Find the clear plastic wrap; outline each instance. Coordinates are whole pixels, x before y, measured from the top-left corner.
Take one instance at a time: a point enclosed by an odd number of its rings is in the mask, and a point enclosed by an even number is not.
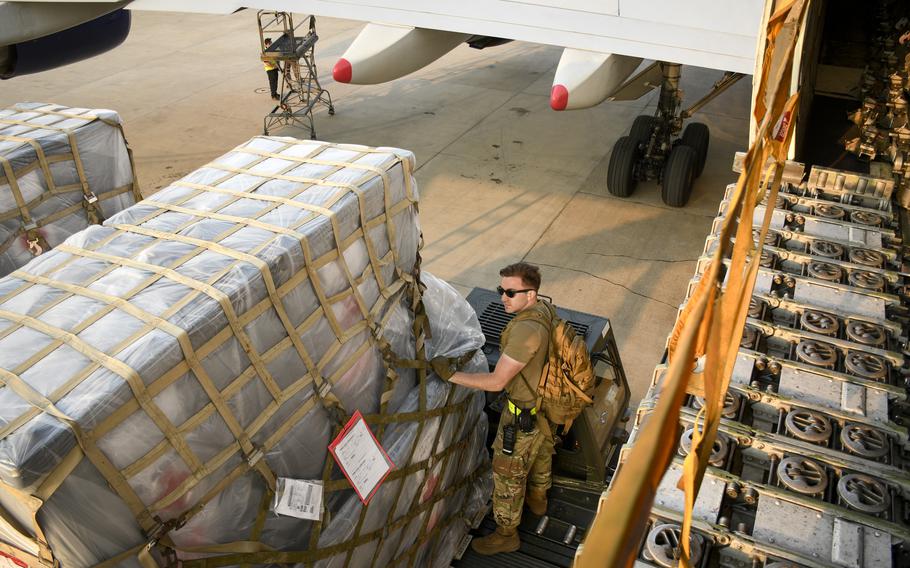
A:
[[[6,275],[35,257],[38,249],[28,247],[30,239],[42,248],[57,246],[69,236],[130,206],[140,199],[131,159],[118,114],[110,110],[77,108],[41,103],[22,103],[0,110],[0,210],[0,276]]]
[[[75,465],[37,513],[53,554],[64,568],[94,565],[145,543],[158,522],[179,521],[180,528],[166,527],[167,542],[184,562],[208,555],[207,546],[257,540],[267,549],[306,551],[311,541],[312,522],[262,512],[268,476],[313,480],[325,477],[327,446],[339,427],[338,411],[377,416],[384,396],[389,414],[439,409],[437,414],[390,421],[379,434],[397,469],[426,462],[427,467],[385,482],[358,523],[362,506],[351,490],[327,493],[327,519],[317,540],[320,547],[349,541],[360,523],[359,534],[380,529],[391,517],[408,525],[393,538],[375,539],[351,552],[353,565],[380,550],[394,559],[440,521],[468,510],[486,458],[483,394],[451,386],[430,375],[421,389],[413,366],[397,367],[394,381],[387,380],[388,355],[404,360],[416,358],[410,275],[414,273],[419,241],[411,153],[259,136],[135,206],[77,234],[0,283],[0,365],[11,388],[0,389],[0,481],[13,492],[38,492],[75,456]],[[483,337],[471,307],[450,286],[426,273],[423,300],[432,333],[423,356],[458,356],[477,349],[468,369],[484,370]],[[346,554],[324,559],[325,566],[346,561]],[[336,467],[328,479],[341,479]],[[426,513],[410,514],[423,504]]]
[[[449,488],[441,477],[444,465],[448,477],[462,479],[481,466],[486,454],[486,416],[483,412],[484,397],[482,392],[458,388],[452,392],[453,386],[432,374],[426,386],[427,407],[432,410],[448,404],[455,405],[469,398],[463,420],[456,414],[444,415],[421,425],[416,422],[399,423],[388,428],[382,439],[383,446],[399,470],[446,451],[457,441],[467,439],[466,461],[441,461],[428,471],[418,470],[403,479],[384,484],[372,499],[362,523],[361,534],[376,531],[386,524],[399,520],[415,506],[424,503],[436,492]],[[464,368],[470,372],[484,372],[488,365],[480,349],[485,341],[473,309],[450,285],[424,271],[421,278],[426,286],[423,299],[432,332],[432,339],[427,341],[427,357],[445,356],[456,357],[475,350],[475,356]],[[319,548],[337,544],[352,538],[363,507],[352,491],[338,507],[319,539]],[[362,546],[355,550],[349,562],[353,566],[368,564],[379,548],[378,566],[388,565],[392,558],[412,544],[417,535],[413,527],[401,538],[400,534],[377,543]],[[402,413],[413,412],[418,409],[419,389],[412,389],[398,411]],[[318,565],[325,568],[345,565],[347,552],[322,561]],[[462,498],[452,512],[467,504]],[[475,466],[457,475],[469,463]],[[455,496],[448,501],[455,507]]]

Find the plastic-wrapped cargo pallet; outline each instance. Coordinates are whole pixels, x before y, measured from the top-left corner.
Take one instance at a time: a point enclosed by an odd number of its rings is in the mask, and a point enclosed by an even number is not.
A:
[[[0,276],[6,275],[77,231],[96,223],[141,200],[131,157],[117,112],[108,110],[76,108],[40,103],[24,103],[0,110]]]
[[[0,282],[0,415],[0,540],[32,555],[26,562],[58,561],[62,567],[171,564],[178,558],[187,566],[286,563],[325,566],[447,565],[469,519],[482,509],[490,490],[483,394],[444,383],[421,363],[435,356],[460,357],[467,370],[484,371],[483,337],[473,311],[451,286],[421,271],[413,155],[400,149],[334,145],[283,138],[257,137],[98,226],[89,227]],[[360,410],[396,466],[364,508],[326,448],[356,409]],[[270,512],[276,478],[322,480],[326,498],[322,521],[307,521]]]

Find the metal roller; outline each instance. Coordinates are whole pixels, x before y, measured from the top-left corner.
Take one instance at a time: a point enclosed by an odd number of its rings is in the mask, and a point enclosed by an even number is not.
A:
[[[865,474],[854,473],[843,476],[838,482],[837,491],[839,496],[849,508],[871,514],[881,514],[889,508],[891,501],[888,489],[884,482]]]
[[[832,345],[811,339],[803,339],[797,345],[795,351],[797,360],[815,366],[827,368],[833,368],[837,361],[837,351]]]
[[[831,205],[821,204],[815,206],[813,211],[816,216],[830,219],[841,220],[846,217],[846,211],[842,208],[836,205]]]
[[[809,250],[810,254],[827,258],[840,259],[843,255],[844,251],[844,247],[836,243],[820,240],[815,240],[810,243]]]
[[[847,338],[852,341],[872,346],[881,346],[885,344],[886,339],[885,330],[880,326],[866,322],[857,320],[848,320],[846,327]]]
[[[811,277],[830,282],[840,282],[843,277],[843,271],[839,266],[825,262],[818,261],[809,263],[807,270],[807,274]]]
[[[886,379],[888,374],[888,366],[886,361],[882,358],[876,355],[859,351],[849,350],[844,361],[847,372],[853,375],[873,380],[881,381]]]
[[[883,457],[888,454],[890,447],[888,436],[882,431],[867,425],[854,423],[847,423],[841,431],[840,436],[840,440],[844,448],[850,452],[871,459],[878,459]]]
[[[777,470],[778,478],[785,487],[801,494],[816,495],[824,492],[828,484],[828,477],[823,466],[813,460],[800,456],[790,456],[783,459],[778,465]]]
[[[839,330],[840,324],[837,318],[830,314],[816,310],[804,310],[800,316],[800,323],[803,329],[822,335],[832,336],[836,336]]]
[[[653,562],[664,568],[676,568],[679,562],[680,552],[681,533],[682,529],[679,525],[671,523],[656,524],[649,532],[642,552],[646,560]],[[702,546],[701,537],[693,533],[690,537],[691,565],[698,565],[702,556]]]
[[[785,425],[788,433],[799,439],[815,443],[825,442],[829,439],[832,433],[832,426],[830,420],[822,414],[814,411],[803,409],[791,410],[786,416]]]

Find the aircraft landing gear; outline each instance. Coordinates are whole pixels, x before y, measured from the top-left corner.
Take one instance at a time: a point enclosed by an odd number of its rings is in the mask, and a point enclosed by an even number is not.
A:
[[[679,88],[680,64],[660,62],[663,76],[657,110],[654,116],[640,115],[634,121],[628,136],[621,137],[614,146],[608,166],[607,181],[608,190],[613,196],[624,197],[631,195],[639,181],[659,180],[662,188],[661,195],[664,202],[673,207],[681,207],[686,204],[690,196],[694,179],[700,176],[704,169],[710,137],[708,127],[702,123],[693,122],[688,124],[680,137],[683,121],[688,118],[699,108],[725,90],[744,75],[737,73],[726,73],[723,78],[714,85],[712,91],[689,109],[680,110],[682,93]]]

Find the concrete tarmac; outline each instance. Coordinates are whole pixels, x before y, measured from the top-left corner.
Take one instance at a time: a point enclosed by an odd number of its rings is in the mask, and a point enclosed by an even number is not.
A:
[[[337,115],[330,117],[322,107],[316,114],[317,138],[333,142],[402,147],[417,153],[421,224],[425,235],[424,267],[466,293],[473,287],[495,288],[500,266],[522,260],[540,265],[543,273],[543,291],[561,306],[610,318],[633,391],[633,409],[647,388],[654,367],[658,363],[726,185],[736,180],[731,167],[734,152],[747,147],[751,82],[747,76],[695,115],[712,130],[706,169],[696,183],[688,206],[676,209],[663,205],[657,183],[641,183],[631,198],[614,198],[605,187],[611,145],[627,132],[637,114],[651,114],[656,106],[656,91],[636,101],[605,103],[586,111],[554,112],[549,107],[549,90],[562,48],[517,42],[479,51],[462,45],[437,62],[405,78],[384,85],[358,86],[335,83],[330,70],[364,23],[320,17],[316,53],[320,81],[334,99]],[[101,56],[59,69],[0,82],[0,106],[32,101],[118,110],[135,157],[143,194],[147,196],[264,130],[262,117],[272,109],[266,75],[258,58],[258,34],[253,10],[226,16],[133,11],[133,28],[125,44]],[[684,104],[696,101],[723,75],[720,71],[683,67]],[[308,130],[284,127],[270,134],[309,138]]]

